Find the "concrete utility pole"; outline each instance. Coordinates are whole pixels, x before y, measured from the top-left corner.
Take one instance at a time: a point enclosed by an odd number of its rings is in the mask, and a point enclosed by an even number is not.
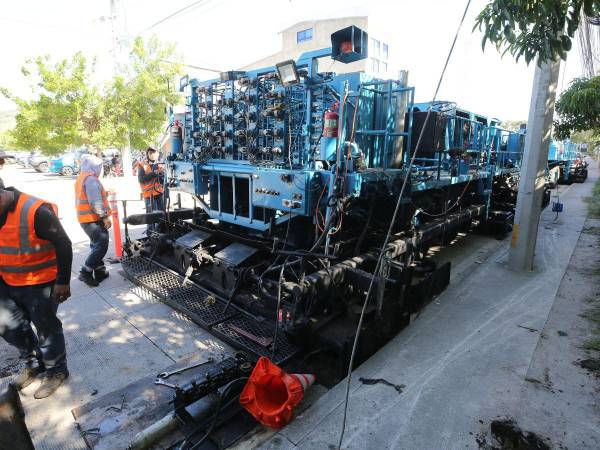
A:
[[[110,14],[107,19],[111,24],[112,48],[114,71],[115,75],[119,74],[122,69],[124,62],[124,48],[123,43],[128,41],[125,20],[125,12],[123,4],[118,0],[109,0],[110,10]],[[131,147],[128,132],[126,147],[122,149],[121,160],[124,177],[131,177],[132,173],[131,169],[132,165]]]
[[[545,180],[545,172],[551,135],[554,109],[560,65],[560,60],[536,66],[525,143],[525,151],[523,157],[518,195],[509,259],[509,265],[513,270],[522,271],[532,271]]]

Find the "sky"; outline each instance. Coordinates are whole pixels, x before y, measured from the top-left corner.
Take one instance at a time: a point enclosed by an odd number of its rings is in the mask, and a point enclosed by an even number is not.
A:
[[[147,37],[154,33],[160,40],[173,42],[184,63],[221,70],[234,69],[279,51],[281,42],[280,31],[299,21],[369,14],[371,27],[388,37],[391,58],[398,67],[409,71],[409,84],[416,88],[416,101],[427,101],[431,99],[453,37],[467,2],[462,0],[205,0],[184,13],[147,30],[153,24],[195,1],[191,0],[115,0],[117,7],[116,29],[125,45],[136,35]],[[110,19],[110,0],[19,0],[18,8],[5,4],[0,10],[0,41],[2,45],[2,63],[0,71],[0,85],[21,96],[31,97],[31,89],[20,70],[26,59],[47,54],[56,59],[67,57],[78,51],[97,59],[94,75],[95,82],[100,83],[110,78],[114,69],[112,29]],[[524,120],[528,114],[534,67],[515,62],[509,54],[503,57],[489,44],[483,53],[481,46],[482,33],[472,31],[475,16],[487,4],[486,0],[473,0],[441,88],[439,98],[457,102],[461,107],[505,120]],[[570,80],[581,75],[576,42],[566,63],[562,64],[559,90],[568,86]],[[0,97],[0,111],[14,109],[14,104]],[[210,77],[210,73],[189,69],[191,76]]]

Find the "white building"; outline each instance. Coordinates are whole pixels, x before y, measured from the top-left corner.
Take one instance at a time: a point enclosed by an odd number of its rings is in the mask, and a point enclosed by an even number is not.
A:
[[[279,62],[291,59],[296,59],[304,52],[326,48],[331,46],[331,33],[353,25],[367,32],[369,36],[368,59],[346,64],[327,58],[319,59],[319,71],[332,71],[338,73],[343,73],[361,71],[369,72],[382,77],[393,77],[399,69],[391,64],[390,51],[388,40],[384,38],[384,33],[369,29],[369,16],[356,16],[332,19],[307,21],[299,22],[283,30],[279,33],[281,37],[281,51],[242,67],[241,70],[250,70],[272,66]]]

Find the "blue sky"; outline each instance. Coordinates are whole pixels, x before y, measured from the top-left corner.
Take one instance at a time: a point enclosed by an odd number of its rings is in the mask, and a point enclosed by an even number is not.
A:
[[[174,42],[184,61],[190,64],[225,69],[236,68],[278,51],[280,42],[279,31],[299,21],[368,14],[376,27],[388,36],[390,55],[399,67],[409,70],[410,84],[415,86],[417,101],[427,101],[433,93],[438,76],[466,1],[460,0],[254,0],[206,0],[197,7],[142,34],[154,33],[162,40]],[[24,96],[30,95],[31,90],[21,74],[20,69],[25,59],[44,54],[57,58],[66,57],[79,50],[98,59],[94,77],[99,83],[111,76],[113,69],[111,52],[112,44],[110,22],[102,18],[109,15],[110,0],[20,0],[18,7],[5,5],[0,12],[0,35],[3,61],[0,73],[0,85]],[[504,119],[525,119],[528,113],[533,67],[515,63],[509,55],[502,58],[490,45],[482,53],[480,32],[471,32],[475,15],[486,5],[486,0],[473,0],[439,97],[455,101],[465,108]],[[193,0],[117,0],[121,35],[129,39],[160,19],[193,2]],[[566,87],[571,79],[581,74],[576,45],[561,73],[560,85]],[[14,108],[10,102],[0,98],[0,111]]]

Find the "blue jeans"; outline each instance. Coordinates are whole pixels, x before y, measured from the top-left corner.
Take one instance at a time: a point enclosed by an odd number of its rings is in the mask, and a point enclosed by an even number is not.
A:
[[[149,213],[156,211],[164,211],[164,199],[163,195],[156,195],[158,196],[153,196],[145,199],[146,212]],[[147,231],[154,231],[158,229],[159,225],[155,223],[147,226]]]
[[[14,287],[7,285],[0,277],[0,334],[7,343],[19,349],[21,358],[33,365],[38,362],[51,374],[66,372],[67,368],[65,342],[63,332],[62,323],[57,316],[58,303],[53,298],[53,282],[39,285]],[[36,332],[31,328],[31,322],[35,326]]]
[[[164,200],[163,195],[156,195],[158,196],[153,196],[145,199],[146,213],[150,213],[154,211],[164,211]]]
[[[102,221],[96,221],[98,222],[82,223],[81,226],[90,239],[90,253],[84,263],[84,269],[90,271],[103,268],[104,264],[103,259],[108,250],[109,242],[109,233]]]

